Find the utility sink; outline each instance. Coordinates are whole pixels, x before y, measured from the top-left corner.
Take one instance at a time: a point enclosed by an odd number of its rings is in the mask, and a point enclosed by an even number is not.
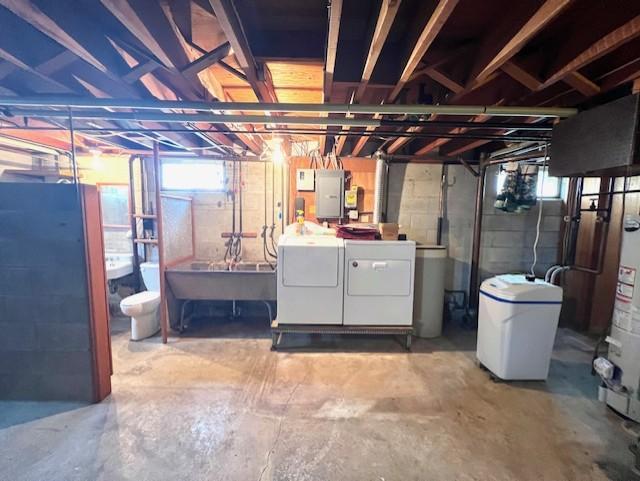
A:
[[[105,260],[107,280],[115,280],[127,276],[133,272],[133,263],[131,255],[121,254],[106,254]]]

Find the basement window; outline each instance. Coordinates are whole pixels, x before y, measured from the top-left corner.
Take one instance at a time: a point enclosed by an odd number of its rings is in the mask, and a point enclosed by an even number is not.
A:
[[[167,190],[190,191],[202,191],[219,192],[225,190],[225,171],[223,162],[207,162],[163,161],[161,166],[162,172],[162,189]]]
[[[550,176],[548,171],[548,167],[540,167],[538,171],[538,175],[536,191],[536,197],[546,199],[555,199],[560,198],[561,194],[562,178]],[[506,177],[506,172],[501,169],[497,177],[497,191],[499,192],[504,184]]]

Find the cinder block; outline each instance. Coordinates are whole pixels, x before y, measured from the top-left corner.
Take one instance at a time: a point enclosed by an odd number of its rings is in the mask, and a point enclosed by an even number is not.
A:
[[[547,231],[559,231],[561,227],[563,220],[562,216],[546,216],[548,217],[543,216],[542,230]]]
[[[439,197],[440,189],[440,181],[436,182],[428,180],[414,180],[413,191],[413,195],[416,197]]]
[[[437,229],[437,216],[432,214],[424,213],[419,214],[410,214],[410,227],[412,230],[425,229]]]
[[[521,246],[524,240],[525,234],[523,231],[488,231],[482,233],[481,240],[482,245],[488,247],[517,247]]]

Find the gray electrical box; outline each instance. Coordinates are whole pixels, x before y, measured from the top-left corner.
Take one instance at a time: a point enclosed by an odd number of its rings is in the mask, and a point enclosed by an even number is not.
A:
[[[316,190],[315,194],[316,210],[316,217],[322,219],[336,219],[344,217],[344,183],[345,181],[344,170],[330,170],[322,169],[315,171],[315,178]]]

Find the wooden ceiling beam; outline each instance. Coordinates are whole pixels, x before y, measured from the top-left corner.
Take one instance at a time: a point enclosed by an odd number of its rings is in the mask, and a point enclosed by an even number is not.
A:
[[[150,59],[148,60],[139,62],[136,66],[132,68],[129,72],[122,76],[122,80],[128,84],[132,84],[138,80],[145,75],[154,71],[161,66],[156,60]]]
[[[441,138],[433,141],[427,144],[418,150],[416,151],[414,155],[424,155],[444,145],[454,139],[450,138]],[[482,123],[487,121],[492,117],[488,115],[479,115],[474,117],[469,121],[476,123]],[[448,134],[456,134],[454,135],[462,134],[470,130],[469,128],[465,127],[460,127],[449,130]]]
[[[543,89],[561,80],[563,80],[573,73],[637,37],[640,36],[640,14],[631,19],[631,20],[599,39],[582,52],[577,55],[565,65],[559,69],[544,82]]]
[[[150,31],[127,0],[100,0],[104,7],[108,9],[114,17],[115,17],[157,58],[159,62],[169,69],[176,69],[176,66],[165,50],[161,47],[156,38]]]
[[[539,79],[512,61],[508,61],[500,68],[511,77],[533,92],[541,91],[543,87],[543,82]],[[590,97],[599,93],[601,89],[597,84],[578,72],[572,72],[563,81],[585,96]]]
[[[335,70],[339,33],[341,19],[343,0],[330,0],[329,9],[329,24],[327,38],[326,58],[325,61],[323,90],[324,94],[324,102],[331,102],[331,96],[333,85],[333,79]]]
[[[0,63],[0,80],[4,79],[4,78],[18,70],[19,70],[18,67],[13,63],[5,60]]]
[[[11,63],[16,67],[29,73],[39,78],[48,84],[65,93],[73,93],[72,89],[52,78],[39,72],[37,69],[27,64],[9,52],[0,47],[0,58]]]
[[[386,41],[400,6],[402,0],[383,0],[381,5],[373,35],[363,69],[360,82],[355,92],[353,100],[358,103],[362,102],[373,72]],[[347,135],[342,135],[338,140],[336,149],[337,155],[340,155],[346,141]],[[349,126],[345,128],[349,131]],[[360,137],[357,142],[360,143]]]
[[[531,74],[513,61],[507,61],[501,66],[501,70],[518,82],[532,91],[538,91],[542,86],[542,81]]]
[[[489,75],[498,69],[517,54],[528,41],[532,38],[554,19],[570,4],[572,0],[546,0],[542,5],[529,19],[522,27],[487,64],[474,78],[474,80],[481,80]]]
[[[360,136],[360,137],[352,150],[351,156],[358,156],[366,144],[369,139],[369,136]],[[365,128],[365,132],[371,132],[375,130],[375,127],[369,126]],[[377,113],[372,118],[377,120],[381,118],[381,114]]]
[[[424,74],[445,87],[452,92],[456,94],[460,93],[464,90],[464,86],[449,77],[436,68],[428,67],[424,69]]]
[[[251,87],[259,101],[264,102],[277,102],[277,98],[274,98],[274,90],[272,85],[267,85],[270,81],[267,67],[263,64],[260,69],[252,53],[249,43],[244,33],[240,20],[237,15],[234,4],[231,0],[209,0],[217,19],[229,42],[240,67],[246,76]]]
[[[107,67],[103,64],[78,42],[68,34],[54,21],[43,12],[30,0],[0,0],[0,4],[67,49],[102,72],[107,72]]]
[[[360,103],[366,90],[366,89],[392,26],[400,6],[402,0],[383,0],[380,9],[377,21],[362,73],[360,84],[356,90],[355,101]]]
[[[404,67],[400,78],[396,85],[390,94],[388,99],[390,103],[396,99],[405,85],[409,80],[424,56],[460,0],[440,0],[434,11],[420,35]]]
[[[229,41],[228,41],[211,51],[202,55],[202,56],[193,61],[182,69],[181,68],[181,73],[187,77],[196,75],[202,71],[219,62],[230,54],[231,48]]]
[[[578,72],[576,71],[570,73],[564,78],[564,82],[566,83],[585,96],[590,97],[600,93],[601,89],[597,84]]]

